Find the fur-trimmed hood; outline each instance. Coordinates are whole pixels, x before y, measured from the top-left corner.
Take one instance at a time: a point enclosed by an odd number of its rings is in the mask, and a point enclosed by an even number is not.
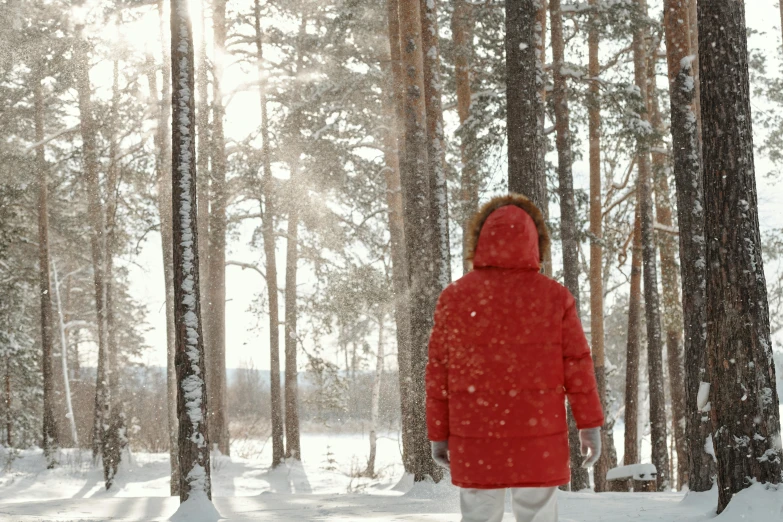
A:
[[[541,262],[549,251],[550,241],[549,234],[541,211],[526,197],[520,194],[511,194],[497,197],[484,204],[471,220],[467,257],[473,264],[475,268],[490,267],[539,269]]]

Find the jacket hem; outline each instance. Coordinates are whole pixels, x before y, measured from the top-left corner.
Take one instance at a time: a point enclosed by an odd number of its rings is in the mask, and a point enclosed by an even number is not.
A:
[[[479,489],[494,489],[517,488],[537,488],[556,487],[570,483],[570,476],[561,478],[544,482],[514,482],[494,484],[464,482],[452,479],[452,485],[462,488]]]

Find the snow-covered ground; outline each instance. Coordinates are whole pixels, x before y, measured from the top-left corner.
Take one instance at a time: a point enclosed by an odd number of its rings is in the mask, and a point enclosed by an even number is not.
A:
[[[290,464],[269,472],[271,448],[261,442],[247,441],[235,444],[232,458],[219,456],[213,460],[213,489],[214,503],[224,520],[252,521],[459,521],[458,489],[448,483],[413,485],[408,477],[403,477],[397,436],[380,438],[376,479],[357,478],[358,472],[364,469],[369,446],[365,435],[304,434],[302,441],[304,456],[301,464]],[[23,451],[15,459],[0,450],[0,521],[38,522],[49,521],[148,521],[167,520],[178,509],[178,498],[169,497],[168,458],[167,454],[134,454],[131,463],[121,468],[114,491],[103,491],[102,471],[92,466],[88,452],[63,451],[58,469],[46,470],[40,450]],[[777,491],[768,491],[758,485],[738,496],[724,514],[715,518],[716,492],[686,495],[679,493],[628,494],[560,493],[561,522],[679,521],[760,522],[783,520],[783,486]],[[513,520],[508,512],[504,520]]]

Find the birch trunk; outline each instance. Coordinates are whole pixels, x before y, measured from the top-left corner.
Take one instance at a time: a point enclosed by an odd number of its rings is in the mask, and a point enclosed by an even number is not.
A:
[[[377,447],[377,434],[379,414],[381,383],[383,373],[384,361],[384,329],[385,313],[381,313],[378,319],[379,328],[378,337],[378,344],[376,358],[376,362],[375,377],[373,383],[371,402],[370,446],[370,451],[367,468],[365,472],[365,476],[370,477],[375,477],[375,463]]]
[[[210,461],[206,385],[204,378],[204,349],[201,331],[197,214],[196,186],[195,125],[193,36],[187,4],[184,0],[171,0],[171,63],[174,88],[172,94],[172,159],[173,250],[176,341],[176,362],[178,390],[180,498],[183,503],[191,497],[211,497]]]
[[[73,447],[78,448],[79,444],[72,402],[67,357],[68,347],[66,333],[65,320],[62,307],[57,268],[53,261],[52,268],[54,279],[54,287],[59,323],[59,329],[61,349],[61,357],[65,399],[71,435],[71,440]]]
[[[714,447],[717,460],[718,514],[724,510],[734,495],[754,482],[779,484],[781,476],[780,420],[775,372],[770,341],[769,313],[760,239],[754,166],[746,26],[744,4],[730,0],[714,0],[698,5],[700,75],[702,103],[703,161],[706,254],[706,320]]]
[[[261,26],[260,0],[254,0],[254,22],[261,115],[262,159],[263,172],[262,185],[262,232],[266,265],[266,281],[269,306],[270,356],[270,386],[272,437],[272,468],[277,467],[282,463],[285,452],[280,380],[280,367],[279,308],[276,251],[275,226],[276,207],[273,196],[269,134],[269,126],[267,109],[266,82],[263,53],[263,34]]]

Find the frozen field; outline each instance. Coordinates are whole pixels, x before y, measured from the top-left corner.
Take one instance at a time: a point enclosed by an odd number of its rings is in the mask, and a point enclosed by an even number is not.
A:
[[[367,439],[360,435],[325,435],[305,434],[302,441],[304,456],[302,464],[284,466],[272,472],[268,470],[271,448],[247,441],[232,448],[236,455],[230,458],[220,456],[213,460],[213,489],[214,503],[224,520],[251,521],[459,521],[458,490],[449,484],[420,484],[414,487],[408,478],[403,476],[396,437],[379,439],[378,478],[372,479],[354,477],[366,465]],[[168,458],[167,454],[135,454],[130,465],[124,467],[119,475],[116,490],[104,492],[101,469],[92,468],[88,452],[63,452],[59,469],[46,471],[41,453],[32,450],[23,452],[9,462],[9,453],[0,455],[0,520],[25,522],[62,521],[148,521],[167,520],[177,509],[179,499],[169,497]],[[686,495],[679,493],[647,494],[625,494],[563,493],[560,497],[561,522],[679,521],[758,522],[783,520],[783,491],[766,491],[759,485],[735,499],[727,512],[715,518],[716,493]],[[508,512],[505,520],[513,520]]]

